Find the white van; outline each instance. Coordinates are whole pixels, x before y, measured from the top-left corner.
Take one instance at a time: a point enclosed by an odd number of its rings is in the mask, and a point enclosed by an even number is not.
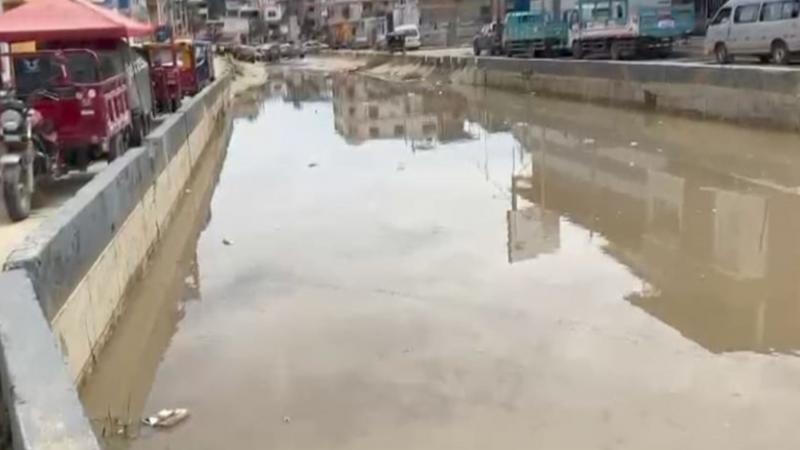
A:
[[[395,33],[403,34],[405,37],[405,49],[411,50],[415,49],[419,49],[421,46],[421,37],[420,32],[418,26],[413,24],[407,25],[400,25],[394,28]]]
[[[800,0],[730,0],[721,7],[708,26],[705,41],[705,54],[714,54],[720,64],[731,62],[735,55],[757,56],[763,62],[771,61],[777,64],[787,64],[792,57],[800,53]]]

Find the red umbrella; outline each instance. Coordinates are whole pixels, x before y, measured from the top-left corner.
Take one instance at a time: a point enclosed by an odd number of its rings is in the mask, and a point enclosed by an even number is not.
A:
[[[71,40],[112,39],[149,35],[153,30],[150,25],[133,20],[108,9],[93,4],[85,0],[31,0],[18,7],[0,15],[0,42]]]

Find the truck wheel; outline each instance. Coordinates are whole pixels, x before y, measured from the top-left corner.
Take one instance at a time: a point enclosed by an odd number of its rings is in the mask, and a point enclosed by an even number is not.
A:
[[[785,42],[778,40],[773,42],[771,46],[771,51],[772,63],[780,65],[785,65],[789,63],[789,52]]]
[[[481,49],[477,42],[473,43],[473,52],[475,56],[480,56],[481,54]]]
[[[32,180],[26,179],[31,176],[29,170],[23,171],[22,164],[15,164],[3,168],[2,173],[2,189],[7,211],[11,220],[16,222],[26,219],[30,214],[31,208],[32,188]]]
[[[132,146],[138,146],[142,144],[144,136],[146,135],[144,122],[145,122],[144,118],[142,114],[134,114],[132,122],[130,132],[130,138],[129,140]]]
[[[119,134],[110,138],[108,145],[107,159],[110,164],[124,153],[123,140]]]
[[[727,48],[725,44],[720,42],[716,44],[714,50],[715,56],[717,63],[722,64],[726,64],[731,62],[731,58],[728,52]]]
[[[574,59],[581,59],[585,56],[584,55],[582,44],[578,41],[574,41],[572,45],[572,55]]]
[[[610,44],[609,48],[610,58],[613,60],[620,60],[622,57],[622,52],[620,43],[617,41],[612,41]]]

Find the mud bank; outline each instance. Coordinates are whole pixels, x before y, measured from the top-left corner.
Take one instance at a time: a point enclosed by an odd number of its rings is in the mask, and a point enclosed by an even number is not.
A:
[[[87,184],[10,255],[0,276],[0,290],[4,293],[0,308],[0,344],[3,405],[7,406],[12,447],[16,450],[49,448],[99,449],[74,387],[89,370],[107,338],[122,308],[129,285],[142,271],[185,192],[185,187],[207,147],[229,120],[231,76],[224,76],[189,101],[148,136],[144,146],[130,150]]]
[[[717,66],[695,63],[586,61],[564,60],[531,60],[489,57],[406,55],[378,55],[353,51],[339,51],[334,55],[367,60],[366,67],[372,73],[405,80],[434,75],[446,78],[449,82],[531,92],[568,99],[683,114],[709,119],[730,121],[752,125],[765,125],[783,129],[800,130],[800,71],[789,68],[754,66]]]

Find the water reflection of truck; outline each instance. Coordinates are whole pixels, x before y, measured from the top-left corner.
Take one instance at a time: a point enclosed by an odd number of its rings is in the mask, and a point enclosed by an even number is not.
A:
[[[575,58],[580,58],[590,55],[606,55],[613,59],[641,56],[666,56],[670,54],[674,43],[677,39],[688,36],[695,26],[694,5],[690,3],[684,4],[674,3],[670,0],[579,0],[576,7],[565,11],[562,17],[569,25],[569,45]]]

